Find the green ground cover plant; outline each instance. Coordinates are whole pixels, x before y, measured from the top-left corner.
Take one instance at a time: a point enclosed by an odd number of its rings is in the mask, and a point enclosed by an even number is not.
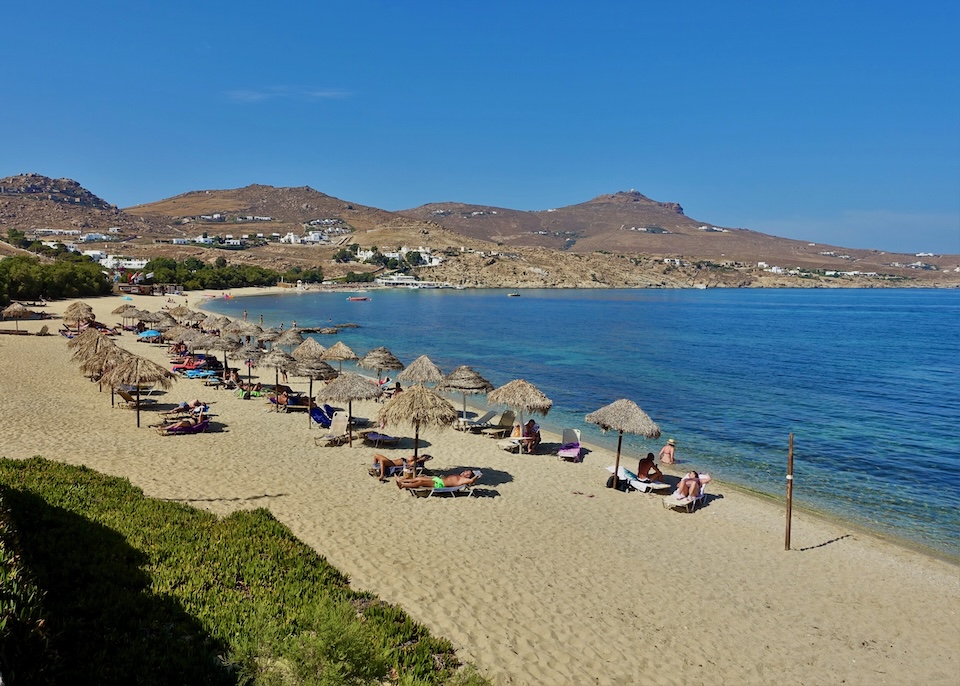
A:
[[[0,460],[0,639],[0,672],[6,685],[72,683],[123,684],[369,684],[391,682],[406,684],[485,684],[473,670],[460,670],[451,645],[412,622],[401,609],[349,588],[347,578],[263,509],[237,512],[224,518],[178,503],[150,499],[124,479],[105,476],[87,468],[35,458],[28,460]]]

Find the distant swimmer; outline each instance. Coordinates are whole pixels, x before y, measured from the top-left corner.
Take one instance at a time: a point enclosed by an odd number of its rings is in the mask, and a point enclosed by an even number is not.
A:
[[[662,447],[659,453],[659,459],[662,464],[675,464],[675,439],[671,438],[667,440],[667,444]]]

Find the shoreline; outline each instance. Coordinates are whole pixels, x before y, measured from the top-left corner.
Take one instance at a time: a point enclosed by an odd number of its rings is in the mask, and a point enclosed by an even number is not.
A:
[[[827,523],[850,528],[859,533],[950,564],[960,566],[960,554],[936,548],[904,535],[898,535],[856,521],[840,513],[821,509],[806,503],[798,503],[796,493],[792,509],[820,518]],[[749,484],[725,480],[721,477],[713,482],[776,505],[785,511],[785,494],[770,493],[754,488]],[[259,295],[296,294],[306,292],[336,292],[342,289],[308,289],[300,292],[295,288],[275,287],[249,287],[232,291],[229,299],[250,297]],[[677,464],[687,469],[660,465],[665,474],[677,477],[691,468],[697,468],[697,462],[686,458]],[[552,425],[549,416],[537,420],[545,428],[544,435],[550,434],[552,442],[558,442],[563,427]],[[474,402],[474,396],[467,396],[467,408],[478,416],[495,407]],[[582,443],[592,451],[610,451],[613,446],[588,441]],[[621,463],[629,465],[631,461],[635,463],[640,456],[625,451]],[[203,310],[205,303],[223,298],[213,293],[196,306]],[[451,397],[451,402],[459,409],[462,403]],[[389,287],[376,287],[376,290],[396,290]]]
[[[960,666],[954,647],[960,636],[957,566],[804,511],[794,512],[793,551],[783,551],[783,507],[718,480],[708,490],[715,498],[692,515],[664,510],[656,496],[610,491],[601,485],[614,454],[595,446],[595,464],[566,464],[549,455],[519,457],[497,449],[495,440],[453,431],[424,431],[421,436],[439,472],[477,466],[485,471],[477,497],[420,500],[365,475],[373,452],[402,456],[412,447],[410,427],[388,427],[405,442],[393,451],[368,447],[315,448],[303,414],[271,413],[262,401],[244,401],[225,391],[211,391],[196,381],[179,381],[169,392],[155,396],[161,406],[197,396],[211,400],[216,430],[195,436],[163,437],[146,428],[136,429],[132,411],[110,408],[110,397],[80,375],[61,337],[7,336],[0,339],[4,357],[16,363],[0,379],[0,392],[22,400],[0,404],[0,435],[6,457],[21,458],[39,454],[129,479],[149,496],[174,500],[219,513],[265,506],[296,535],[350,577],[352,586],[400,605],[435,634],[452,640],[459,655],[499,684],[632,683],[642,673],[651,683],[815,683],[830,675],[830,681],[855,684],[952,683]],[[163,349],[139,343],[126,333],[119,343],[151,359],[164,360]],[[118,296],[86,300],[100,314],[125,301]],[[381,404],[354,402],[357,416],[375,417]],[[155,310],[162,301],[134,295],[136,306]],[[49,304],[50,312],[62,312],[70,300]],[[21,321],[35,332],[45,321]],[[636,654],[638,636],[650,651]],[[692,593],[698,600],[692,606],[682,601]],[[291,376],[295,389],[307,384]]]

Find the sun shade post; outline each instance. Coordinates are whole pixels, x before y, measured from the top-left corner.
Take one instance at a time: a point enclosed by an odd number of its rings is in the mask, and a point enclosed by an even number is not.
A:
[[[784,550],[789,552],[791,545],[791,530],[792,508],[793,486],[793,469],[794,447],[794,433],[789,433],[789,442],[786,481],[786,508],[785,539]]]
[[[618,442],[613,480],[614,489],[618,489],[618,482],[619,464],[620,460],[622,443],[623,435],[623,431],[621,430],[618,436]]]

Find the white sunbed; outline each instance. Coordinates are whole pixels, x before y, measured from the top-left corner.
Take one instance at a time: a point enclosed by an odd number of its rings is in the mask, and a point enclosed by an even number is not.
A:
[[[417,497],[423,498],[430,497],[434,495],[449,495],[453,497],[464,495],[468,497],[473,494],[473,488],[482,476],[482,472],[478,470],[472,470],[474,474],[478,477],[478,481],[473,484],[466,484],[458,486],[438,488],[427,488],[409,489],[411,494]]]
[[[663,482],[655,482],[648,480],[641,480],[638,475],[622,466],[620,466],[617,475],[618,480],[625,481],[634,489],[641,492],[651,492],[670,489],[670,484]],[[614,466],[607,466],[607,472],[614,473]]]

